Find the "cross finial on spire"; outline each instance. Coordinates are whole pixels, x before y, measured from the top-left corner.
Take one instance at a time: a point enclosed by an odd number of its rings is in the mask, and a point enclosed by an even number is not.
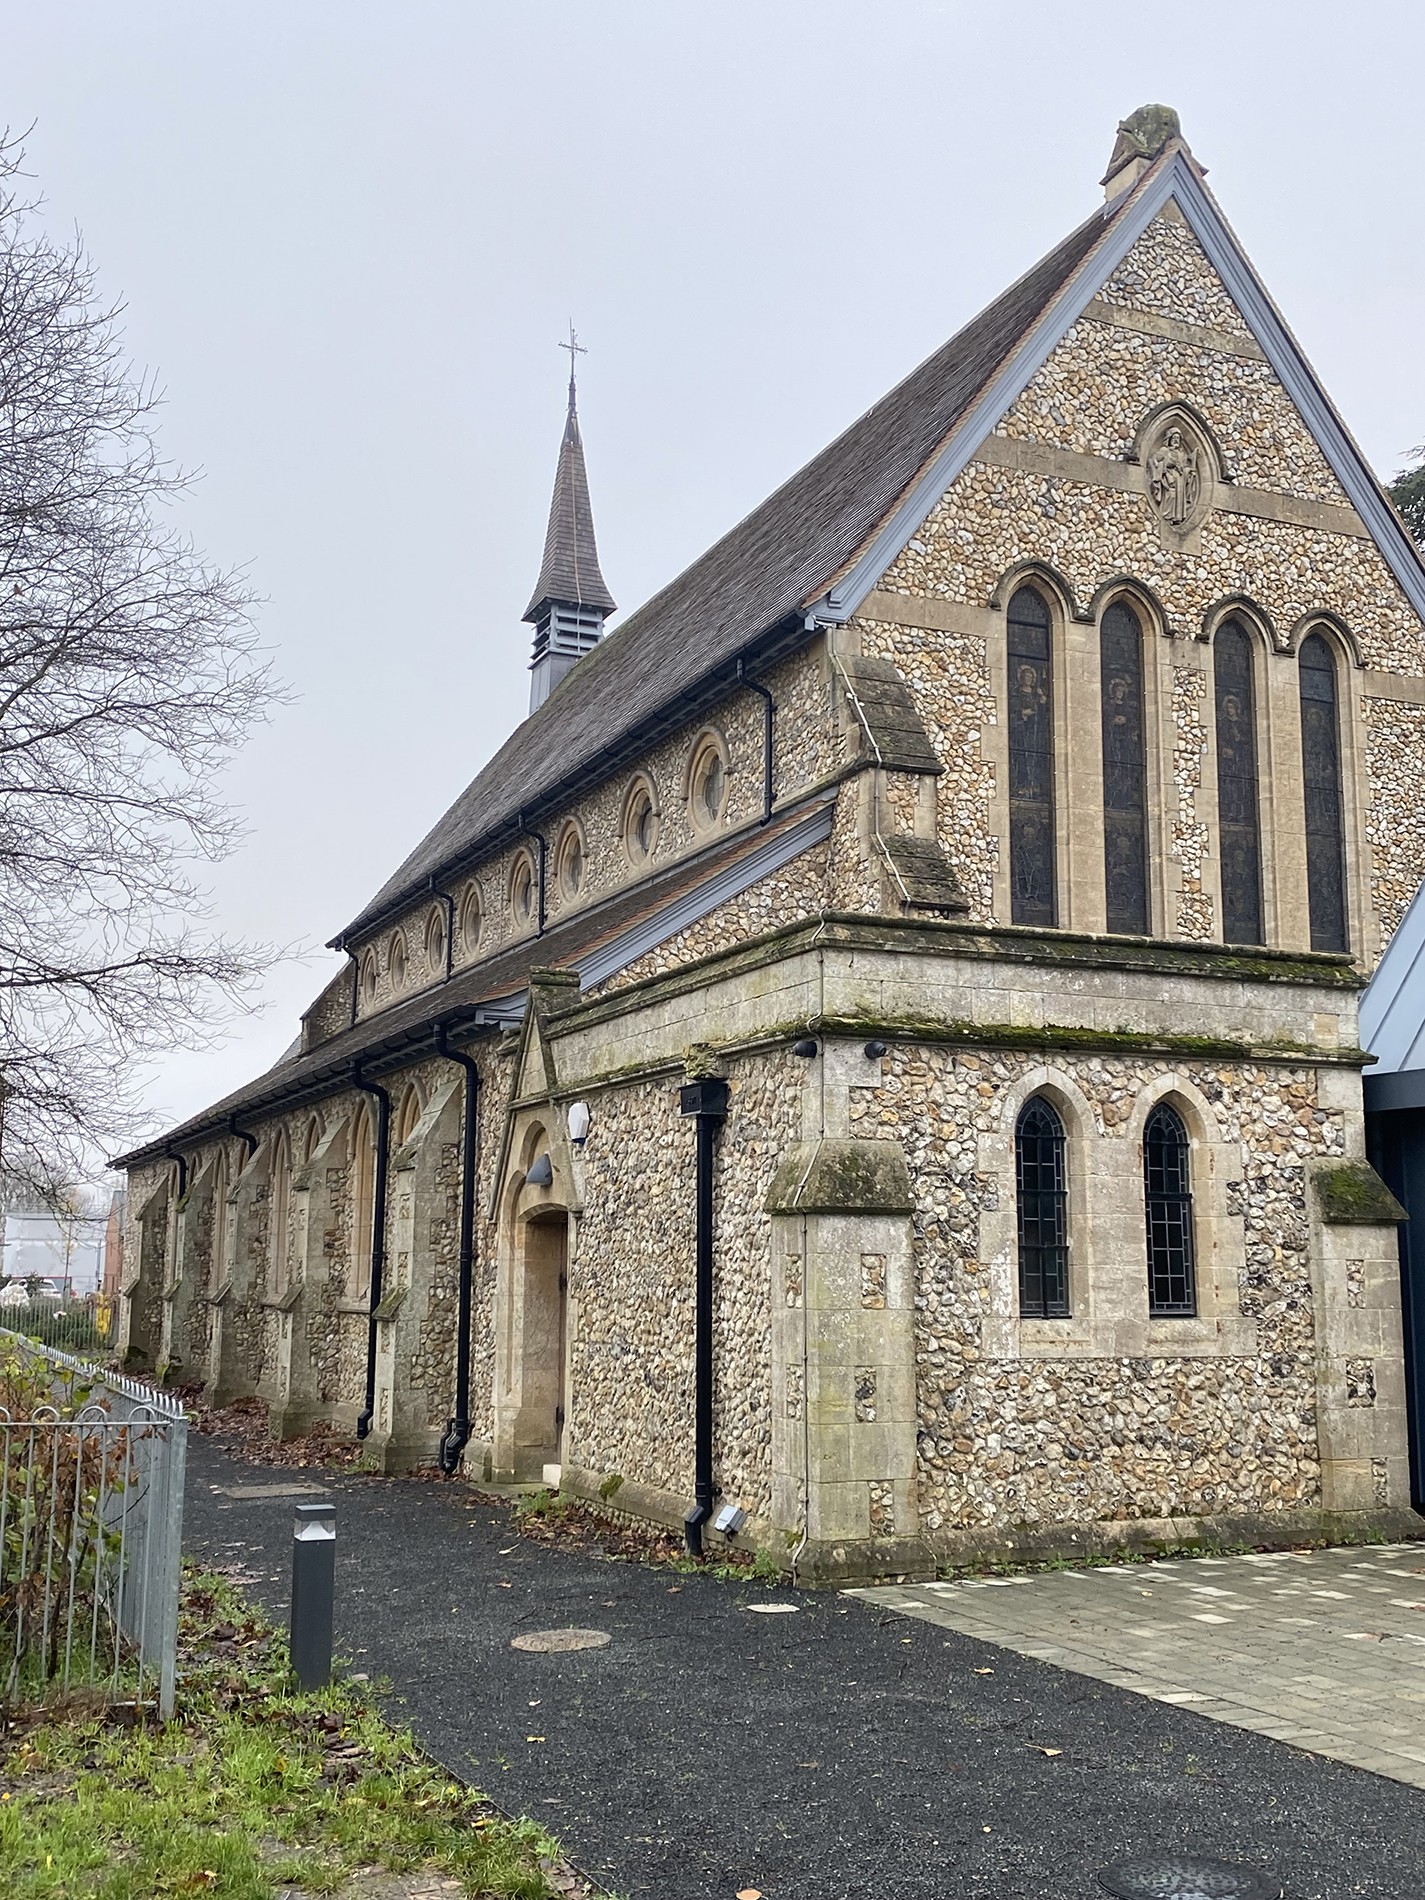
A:
[[[570,358],[569,400],[572,409],[575,401],[577,354],[588,354],[587,347],[578,343],[576,331],[571,318],[569,326],[569,342],[562,342],[558,347],[569,352]]]

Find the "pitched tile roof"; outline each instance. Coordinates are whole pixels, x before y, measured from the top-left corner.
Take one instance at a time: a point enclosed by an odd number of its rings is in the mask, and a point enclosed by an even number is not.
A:
[[[1126,198],[1099,210],[694,563],[583,658],[554,692],[516,731],[342,935],[354,936],[424,888],[429,878],[474,855],[485,841],[578,772],[597,772],[605,753],[814,599],[864,543],[994,372],[1119,216]]]

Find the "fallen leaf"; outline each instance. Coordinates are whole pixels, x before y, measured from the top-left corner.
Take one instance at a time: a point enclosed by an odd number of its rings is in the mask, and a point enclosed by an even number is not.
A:
[[[761,1891],[754,1888],[746,1888],[737,1892],[736,1900],[762,1900]]]
[[[531,1734],[526,1737],[527,1743],[543,1743],[547,1738],[543,1735],[535,1735]]]
[[[983,1676],[992,1675],[995,1670],[991,1667],[976,1667],[971,1672]]]
[[[508,1581],[500,1580],[497,1585],[497,1587],[507,1588],[511,1588],[512,1584]]]
[[[497,1554],[503,1555],[512,1554],[517,1548],[515,1545],[498,1550]]]
[[[1063,1751],[1061,1749],[1039,1745],[1026,1745],[1036,1749],[1046,1757],[1056,1757],[1061,1755]]]

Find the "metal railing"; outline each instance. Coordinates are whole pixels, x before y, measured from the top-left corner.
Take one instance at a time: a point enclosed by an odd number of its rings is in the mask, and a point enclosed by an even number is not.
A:
[[[48,1347],[101,1363],[108,1359],[116,1341],[117,1300],[100,1292],[72,1298],[58,1298],[44,1294],[27,1295],[22,1303],[0,1294],[0,1329],[42,1341]]]
[[[0,1658],[4,1702],[87,1686],[114,1700],[155,1701],[164,1719],[173,1713],[187,1420],[178,1401],[155,1389],[0,1329]]]

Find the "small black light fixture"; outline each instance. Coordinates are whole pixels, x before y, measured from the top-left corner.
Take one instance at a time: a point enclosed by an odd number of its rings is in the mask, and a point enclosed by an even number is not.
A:
[[[814,1038],[806,1037],[799,1040],[792,1045],[791,1054],[804,1059],[813,1059],[819,1052],[819,1044]]]
[[[864,1045],[863,1053],[868,1060],[878,1060],[886,1055],[888,1051],[888,1046],[884,1041],[877,1039],[872,1039]]]
[[[1280,1900],[1282,1887],[1277,1877],[1255,1868],[1177,1852],[1150,1852],[1099,1871],[1097,1883],[1118,1900]]]

